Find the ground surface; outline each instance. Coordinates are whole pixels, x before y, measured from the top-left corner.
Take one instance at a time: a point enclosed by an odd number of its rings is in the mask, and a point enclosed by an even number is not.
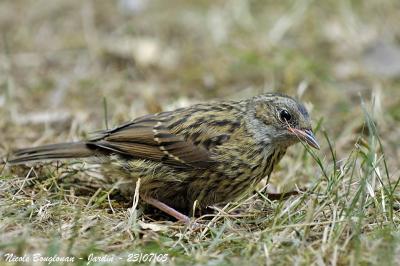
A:
[[[101,186],[101,179],[91,167],[78,161],[64,163],[0,168],[0,264],[4,263],[6,253],[29,257],[36,253],[46,256],[70,256],[75,258],[75,264],[85,264],[89,256],[113,255],[116,263],[125,264],[133,254],[168,254],[166,265],[294,264],[299,265],[396,264],[400,259],[400,192],[399,188],[400,118],[400,2],[395,0],[339,1],[179,1],[80,1],[74,0],[42,1],[0,1],[0,153],[5,154],[14,148],[85,138],[92,132],[105,127],[106,121],[109,127],[143,114],[215,99],[241,99],[267,91],[279,91],[300,97],[310,109],[322,149],[311,156],[301,145],[293,146],[273,175],[267,190],[281,192],[302,188],[305,192],[284,199],[271,201],[265,197],[264,182],[257,187],[254,194],[214,211],[211,217],[203,217],[200,222],[206,226],[200,230],[193,230],[131,202],[122,201]]]

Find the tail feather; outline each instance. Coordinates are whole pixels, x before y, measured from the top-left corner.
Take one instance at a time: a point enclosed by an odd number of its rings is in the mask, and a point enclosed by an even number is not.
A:
[[[36,147],[17,150],[12,153],[7,163],[14,164],[19,164],[33,161],[44,160],[69,159],[67,158],[78,158],[94,156],[95,154],[95,150],[89,148],[85,142],[73,142],[69,143],[52,144]]]

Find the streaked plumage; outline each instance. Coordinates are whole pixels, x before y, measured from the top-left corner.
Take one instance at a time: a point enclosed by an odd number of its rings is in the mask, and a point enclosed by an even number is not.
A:
[[[249,190],[263,178],[269,175],[285,153],[287,147],[302,139],[315,148],[319,148],[312,133],[309,115],[303,105],[294,99],[280,94],[265,94],[241,101],[231,101],[201,104],[162,113],[144,116],[113,129],[101,132],[95,139],[74,143],[56,144],[16,151],[12,156],[11,163],[23,163],[27,161],[98,156],[106,156],[111,158],[104,163],[104,175],[116,176],[128,182],[120,188],[128,195],[133,193],[137,179],[141,177],[140,194],[145,197],[156,199],[174,208],[187,211],[191,209],[195,201],[200,208],[217,203],[223,203],[234,199],[241,194]]]

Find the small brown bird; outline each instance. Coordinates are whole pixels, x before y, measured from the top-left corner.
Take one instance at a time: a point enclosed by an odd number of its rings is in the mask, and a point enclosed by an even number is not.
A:
[[[143,200],[180,220],[187,222],[189,218],[177,210],[189,212],[195,205],[201,209],[216,203],[226,203],[249,191],[263,178],[270,175],[274,167],[281,159],[290,145],[302,141],[319,150],[319,146],[312,132],[309,114],[303,105],[295,99],[281,94],[268,93],[241,101],[229,101],[194,105],[190,107],[144,116],[110,130],[103,131],[95,138],[86,141],[56,144],[18,150],[12,154],[9,163],[16,164],[40,160],[51,160],[84,157],[96,157],[107,158],[103,162],[103,172],[107,175],[113,175],[124,180],[125,184],[120,187],[123,194],[134,195],[136,181],[140,178],[139,194]]]

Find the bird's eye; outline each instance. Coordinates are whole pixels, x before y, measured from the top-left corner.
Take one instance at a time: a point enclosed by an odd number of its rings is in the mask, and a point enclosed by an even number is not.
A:
[[[292,118],[291,114],[286,110],[281,110],[279,113],[279,117],[282,122],[289,122]]]

